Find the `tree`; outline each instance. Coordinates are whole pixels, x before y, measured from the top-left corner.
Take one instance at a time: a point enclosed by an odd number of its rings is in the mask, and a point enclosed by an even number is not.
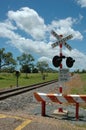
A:
[[[1,69],[1,68],[9,66],[12,66],[10,65],[15,66],[16,64],[16,62],[13,58],[13,56],[11,52],[6,52],[8,53],[3,52],[5,51],[5,48],[1,48],[3,49],[0,49],[0,71]]]
[[[34,60],[33,56],[30,54],[23,53],[20,57],[17,57],[17,61],[18,59],[20,66],[21,64],[21,70],[26,73],[26,77],[27,77],[27,73],[30,72],[31,72],[31,68],[33,68],[33,63],[32,63]]]
[[[37,66],[42,75],[42,78],[45,79],[44,71],[45,72],[46,72],[49,66],[47,62],[45,61],[39,61],[37,64]]]
[[[4,67],[0,70],[3,72],[11,73],[15,72],[15,66],[7,66],[5,67]]]
[[[22,65],[21,72],[26,73],[31,73],[30,67],[27,65]]]
[[[38,73],[38,69],[37,68],[33,68],[32,73]]]

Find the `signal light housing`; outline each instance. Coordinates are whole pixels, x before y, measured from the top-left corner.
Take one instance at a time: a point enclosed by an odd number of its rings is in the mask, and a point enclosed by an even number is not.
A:
[[[67,57],[66,62],[67,67],[71,68],[73,65],[75,61],[72,57]]]
[[[62,61],[62,58],[58,56],[54,56],[52,62],[55,67],[59,67]]]
[[[54,55],[52,62],[55,67],[59,67],[61,65],[62,59],[65,59],[66,57],[66,63],[67,67],[71,68],[73,65],[75,61],[72,57],[68,57],[62,56],[61,57],[56,55],[55,57]]]

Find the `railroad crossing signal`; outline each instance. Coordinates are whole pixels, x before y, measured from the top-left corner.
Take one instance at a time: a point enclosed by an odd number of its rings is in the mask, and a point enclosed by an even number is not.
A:
[[[62,58],[58,56],[54,56],[52,62],[55,67],[59,67],[62,61]]]
[[[66,62],[67,67],[71,68],[73,65],[75,61],[72,57],[67,57]]]
[[[67,47],[71,52],[72,48],[69,44],[68,44],[65,42],[73,37],[72,35],[68,35],[68,36],[62,38],[62,36],[57,34],[56,32],[52,30],[51,32],[53,36],[57,38],[58,41],[52,44],[52,46],[53,48],[57,46],[57,45],[64,44],[66,48]],[[57,67],[59,67],[61,64],[63,58],[67,58],[66,61],[66,63],[67,67],[71,68],[73,65],[75,61],[72,57],[66,57],[61,54],[60,56],[54,56],[52,61],[54,66]],[[60,47],[60,49],[61,49],[61,48]],[[62,55],[62,56],[61,57],[61,55]]]
[[[62,59],[65,59],[66,57],[66,64],[68,68],[71,68],[73,65],[75,61],[72,57],[67,57],[63,56],[61,57],[56,55],[55,57],[54,55],[52,62],[55,67],[59,67],[62,61]]]
[[[52,62],[55,67],[59,67],[62,61],[63,58],[64,60],[65,56],[63,56],[61,57],[56,55],[55,57],[54,55]]]
[[[52,30],[51,32],[53,36],[57,38],[58,40],[58,41],[52,44],[53,49],[55,47],[57,47],[55,46],[62,44],[60,43],[65,44],[63,45],[71,51],[72,49],[72,47],[68,44],[65,42],[73,37],[74,36],[70,35],[69,35],[63,38],[61,38],[61,36],[56,33],[56,32]]]

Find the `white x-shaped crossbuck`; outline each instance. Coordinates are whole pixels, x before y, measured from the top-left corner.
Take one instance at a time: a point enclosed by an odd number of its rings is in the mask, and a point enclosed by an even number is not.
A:
[[[63,38],[54,31],[52,29],[51,33],[55,38],[56,36],[56,38],[58,41],[52,44],[52,46],[53,48],[57,46],[57,45],[64,44],[65,48],[66,46],[71,52],[72,48],[69,44],[68,44],[65,42],[73,37],[72,35],[67,35],[69,36],[63,37]]]

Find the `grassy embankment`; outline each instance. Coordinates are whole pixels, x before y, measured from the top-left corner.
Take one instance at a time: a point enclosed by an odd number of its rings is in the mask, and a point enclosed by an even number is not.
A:
[[[48,73],[48,74],[45,78],[45,80],[42,79],[42,75],[39,73],[35,74],[28,74],[28,76],[27,78],[25,74],[21,74],[18,81],[19,86],[24,86],[33,84],[47,81],[55,79],[57,79],[58,75],[57,77],[57,73]],[[14,74],[12,73],[13,74],[7,73],[0,73],[0,89],[8,88],[13,87],[17,86],[16,85],[16,78]]]

